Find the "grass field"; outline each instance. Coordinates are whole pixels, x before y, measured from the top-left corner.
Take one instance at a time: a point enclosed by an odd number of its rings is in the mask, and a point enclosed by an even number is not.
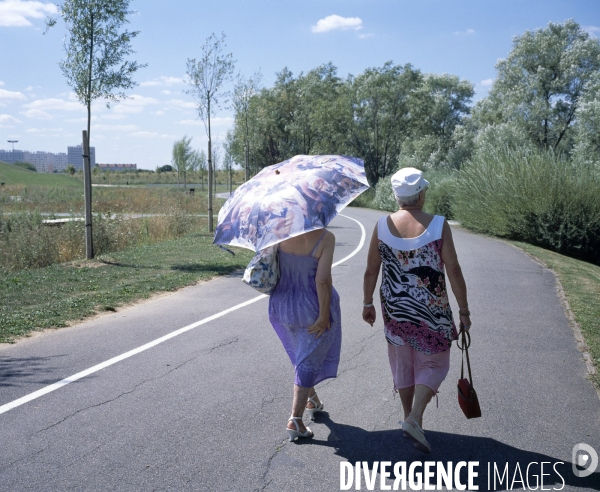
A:
[[[572,258],[532,245],[520,242],[511,241],[511,243],[528,253],[555,272],[563,288],[568,302],[589,349],[589,353],[597,373],[590,377],[600,390],[600,375],[598,371],[600,364],[600,301],[600,266]]]
[[[149,297],[154,293],[173,290],[245,267],[253,255],[252,251],[235,248],[235,257],[212,245],[212,233],[195,233],[182,238],[134,248],[98,257],[93,262],[79,261],[62,264],[56,264],[46,268],[32,269],[9,273],[0,273],[0,342],[12,342],[17,338],[40,329],[62,327],[103,311],[115,311],[119,306]]]
[[[0,162],[0,183],[5,183],[5,186],[13,186],[17,185],[24,186],[39,186],[77,188],[83,190],[83,186],[81,181],[66,174],[53,174],[39,173],[31,171],[8,164]]]

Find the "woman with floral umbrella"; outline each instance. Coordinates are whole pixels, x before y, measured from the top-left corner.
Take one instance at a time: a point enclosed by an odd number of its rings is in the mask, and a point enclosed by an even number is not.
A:
[[[311,419],[325,407],[313,388],[321,381],[337,376],[341,345],[341,320],[339,295],[333,287],[331,272],[335,243],[335,236],[324,228],[330,220],[354,198],[368,188],[362,160],[339,156],[298,156],[280,164],[266,168],[236,191],[220,211],[215,242],[242,246],[258,251],[274,244],[278,244],[279,279],[269,301],[269,318],[289,357],[295,371],[292,413],[286,428],[290,441],[313,436],[312,431],[302,422],[305,409]],[[245,215],[245,225],[241,226],[242,210]]]

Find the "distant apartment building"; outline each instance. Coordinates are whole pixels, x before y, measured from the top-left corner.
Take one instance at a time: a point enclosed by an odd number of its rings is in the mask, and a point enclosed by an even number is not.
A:
[[[38,172],[51,173],[55,171],[60,172],[65,170],[70,162],[68,153],[54,153],[41,151],[33,152],[18,150],[0,150],[0,161],[12,164],[19,162],[28,162],[35,166]],[[74,165],[76,169],[82,169],[81,146],[79,146],[79,151],[81,162],[79,167]],[[92,147],[92,167],[95,162],[95,149]]]
[[[74,166],[76,170],[83,170],[83,156],[82,145],[75,146],[68,146],[68,163]],[[90,147],[90,167],[93,168],[96,164],[95,147]]]
[[[16,162],[24,162],[24,156],[25,152],[21,150],[15,150],[13,151],[9,150],[0,150],[0,161],[5,162],[10,164],[14,164]]]
[[[132,170],[136,170],[137,168],[137,164],[100,164],[100,163],[96,166],[102,171],[117,171]]]
[[[25,152],[24,161],[33,164],[36,168],[38,172],[42,172],[51,173],[55,171],[59,172],[65,170],[68,164],[68,157],[66,153],[58,153],[56,154],[48,152],[39,151],[37,152]]]

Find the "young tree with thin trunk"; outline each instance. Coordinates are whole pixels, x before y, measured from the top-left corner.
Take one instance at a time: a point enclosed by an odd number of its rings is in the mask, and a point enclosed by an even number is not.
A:
[[[213,232],[212,189],[213,176],[211,130],[211,118],[221,106],[221,102],[225,103],[228,94],[223,91],[223,85],[233,76],[234,64],[232,53],[224,54],[225,44],[225,33],[218,39],[213,32],[207,39],[201,49],[202,53],[200,59],[187,59],[187,70],[188,82],[192,88],[185,92],[193,95],[197,102],[197,111],[205,126],[208,138],[208,182],[209,188],[208,201],[209,231]]]
[[[172,153],[172,159],[173,167],[178,171],[178,176],[183,176],[184,188],[185,192],[187,189],[187,172],[192,170],[195,163],[194,158],[194,152],[190,145],[192,138],[185,136],[180,140],[176,141],[173,146]]]
[[[260,92],[262,75],[259,70],[254,75],[247,79],[239,74],[234,88],[232,100],[232,108],[235,112],[236,126],[242,130],[244,150],[245,181],[249,180],[249,164],[248,160],[250,152],[251,128],[253,125],[250,109],[250,103],[252,98]]]
[[[123,91],[131,88],[137,85],[132,76],[138,69],[147,66],[126,59],[133,54],[131,40],[138,35],[139,31],[122,30],[123,26],[129,22],[127,17],[133,13],[129,8],[130,0],[66,0],[57,6],[58,15],[65,21],[67,32],[64,44],[67,57],[58,64],[79,101],[87,107],[87,140],[82,148],[89,148],[92,101],[99,99],[104,100],[109,108],[111,102],[116,102],[127,97]],[[86,202],[91,202],[91,186],[86,186]],[[48,18],[46,24],[48,29],[57,23],[57,19]],[[89,156],[84,163],[89,169]]]

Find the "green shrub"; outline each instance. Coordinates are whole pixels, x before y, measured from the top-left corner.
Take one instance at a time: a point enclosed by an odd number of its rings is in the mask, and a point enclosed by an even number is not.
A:
[[[426,200],[424,208],[425,211],[436,215],[441,215],[448,219],[453,219],[454,217],[452,206],[455,190],[455,171],[442,168],[424,172],[424,176],[430,183],[426,196]]]
[[[457,219],[467,227],[486,233],[531,243],[600,264],[600,177],[597,172],[589,167],[579,166],[559,155],[526,148],[519,149],[495,148],[490,146],[476,153],[472,160],[457,173],[456,188],[453,204],[453,210]]]

